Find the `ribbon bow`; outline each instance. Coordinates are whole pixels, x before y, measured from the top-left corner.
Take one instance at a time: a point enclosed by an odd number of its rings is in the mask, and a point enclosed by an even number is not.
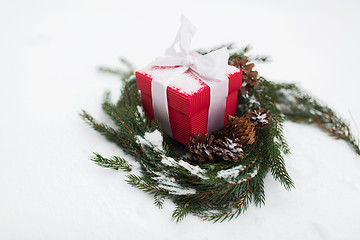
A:
[[[165,52],[165,57],[158,58],[149,65],[152,66],[168,66],[166,67],[177,66],[173,71],[174,78],[178,74],[183,74],[189,69],[210,87],[210,103],[208,115],[207,132],[223,127],[223,122],[226,102],[226,98],[228,93],[228,78],[226,74],[228,67],[228,61],[229,55],[228,51],[225,47],[212,52],[205,55],[201,55],[190,51],[191,42],[196,30],[195,26],[186,18],[182,14],[181,21],[181,25],[178,31],[174,42]],[[173,79],[160,77],[154,74],[151,88],[152,90],[152,101],[155,118],[159,120],[163,129],[168,135],[172,136],[172,132],[169,117],[167,98],[167,87]]]
[[[175,39],[173,43],[165,52],[165,57],[161,58],[157,58],[151,65],[158,66],[180,66],[189,68],[196,73],[201,77],[213,80],[223,81],[227,79],[226,73],[228,66],[228,62],[229,54],[227,48],[225,47],[212,52],[205,55],[201,55],[190,51],[190,47],[192,39],[196,31],[195,27],[187,18],[182,15],[181,18],[181,25],[179,29]]]

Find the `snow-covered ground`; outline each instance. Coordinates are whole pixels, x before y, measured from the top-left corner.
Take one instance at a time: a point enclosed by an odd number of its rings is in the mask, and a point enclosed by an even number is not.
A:
[[[284,132],[293,153],[286,157],[287,168],[297,187],[289,193],[269,176],[266,180],[266,205],[261,208],[251,206],[245,214],[230,222],[214,224],[189,215],[180,225],[170,220],[173,204],[167,201],[163,210],[155,208],[152,197],[124,183],[124,173],[98,167],[88,159],[94,150],[106,156],[123,154],[121,150],[88,127],[77,114],[84,108],[102,121],[106,119],[100,108],[100,104],[104,90],[111,90],[114,101],[119,95],[121,84],[115,77],[97,72],[98,65],[118,66],[118,57],[124,56],[141,68],[160,55],[171,44],[179,25],[180,14],[184,13],[199,29],[192,44],[194,48],[211,46],[232,41],[239,45],[252,44],[254,54],[267,54],[272,56],[272,63],[256,66],[260,73],[270,79],[278,81],[296,82],[327,103],[350,122],[355,134],[359,139],[360,117],[359,75],[360,37],[360,3],[354,0],[300,1],[168,1],[153,0],[149,1],[74,1],[29,1],[1,0],[0,5],[0,164],[0,239],[197,239],[201,240],[224,239],[360,239],[360,158],[342,141],[334,139],[315,127],[287,122]]]

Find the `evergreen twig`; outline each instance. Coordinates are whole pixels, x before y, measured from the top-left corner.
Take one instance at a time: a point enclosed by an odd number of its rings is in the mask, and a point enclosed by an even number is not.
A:
[[[106,158],[102,157],[99,153],[94,153],[94,156],[90,159],[93,161],[98,165],[103,167],[110,168],[117,170],[121,169],[127,172],[129,172],[132,170],[132,166],[124,159],[118,156],[113,156],[110,158]]]

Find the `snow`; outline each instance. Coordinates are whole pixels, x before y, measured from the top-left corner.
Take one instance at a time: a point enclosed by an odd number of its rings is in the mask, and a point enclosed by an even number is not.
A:
[[[152,132],[145,132],[144,137],[138,136],[136,136],[137,141],[142,145],[154,145],[152,146],[162,151],[163,151],[163,147],[162,146],[163,142],[163,138],[161,133],[159,130],[155,130]]]
[[[233,167],[229,169],[219,171],[217,174],[217,177],[220,178],[234,178],[238,176],[239,172],[240,171],[244,169],[244,166],[240,165]]]
[[[172,177],[167,177],[163,175],[159,176],[154,179],[156,180],[160,183],[159,186],[162,189],[167,190],[173,194],[178,195],[188,195],[195,194],[196,192],[196,190],[191,188],[185,189],[178,184],[177,184],[175,179]]]
[[[231,75],[236,73],[239,72],[239,69],[233,66],[228,66],[227,73],[227,75]]]
[[[186,71],[186,68],[163,67],[146,67],[141,70],[142,73],[145,73],[149,75],[158,79],[164,79],[164,81],[167,79],[171,78],[171,82],[170,82],[169,86],[179,90],[179,92],[184,93],[188,95],[190,95],[198,91],[203,87],[207,85],[202,84],[199,78],[194,75],[188,71],[184,73],[184,68]]]
[[[190,173],[203,179],[209,178],[205,176],[206,172],[207,171],[203,169],[198,166],[194,166],[182,160],[178,161],[170,157],[163,155],[162,156],[161,162],[166,165],[171,166],[178,166],[182,167],[190,172]],[[156,148],[161,152],[164,152],[163,145],[163,138],[160,131],[156,130],[150,133],[148,132],[144,133],[144,137],[138,136],[136,136],[137,141],[142,145],[152,145]]]
[[[175,73],[179,73],[179,74],[183,72],[182,68],[170,67],[164,67],[150,66],[146,66],[146,67],[140,70],[138,70],[142,73],[144,73],[150,76],[152,76],[156,75],[156,77],[164,79],[172,77]]]
[[[203,179],[207,179],[209,178],[205,176],[206,172],[207,171],[203,169],[198,166],[195,166],[188,163],[182,160],[181,159],[178,163],[178,165],[179,165],[187,170],[192,174],[197,176]]]
[[[240,171],[244,170],[245,168],[244,166],[240,165],[228,169],[219,171],[217,174],[217,177],[220,178],[224,179],[228,182],[233,184],[235,183],[239,183],[247,181],[253,178],[257,175],[258,171],[257,169],[254,169],[253,172],[247,174],[247,176],[243,178],[236,181],[235,180],[234,178],[238,177]]]
[[[170,220],[175,205],[169,200],[165,201],[163,210],[154,206],[152,197],[125,183],[126,173],[99,167],[89,160],[94,150],[107,157],[114,155],[122,156],[135,165],[116,145],[107,141],[83,122],[78,114],[83,108],[100,121],[108,120],[100,106],[105,91],[110,90],[114,101],[119,97],[121,84],[117,77],[97,72],[99,66],[118,67],[118,57],[125,57],[135,64],[136,69],[146,65],[163,53],[175,36],[183,12],[198,28],[192,44],[193,48],[207,47],[232,41],[241,46],[250,43],[253,47],[252,54],[269,54],[273,62],[255,67],[259,74],[275,81],[296,82],[326,103],[349,121],[358,139],[360,123],[359,74],[360,36],[358,28],[360,21],[360,2],[347,0],[317,1],[264,1],[188,1],[174,2],[161,0],[145,1],[86,1],[82,0],[46,1],[1,0],[0,5],[0,111],[0,149],[1,155],[0,178],[0,239],[152,239],[165,240],[196,239],[203,240],[226,239],[360,239],[360,173],[360,158],[343,141],[334,139],[316,127],[286,122],[284,132],[293,153],[285,157],[287,168],[296,186],[295,190],[287,191],[269,175],[265,179],[266,204],[260,208],[250,205],[246,213],[229,222],[213,224],[189,215],[179,224]]]
[[[200,90],[205,85],[202,85],[200,79],[196,77],[190,73],[186,73],[184,74],[183,74],[174,78],[174,80],[169,86],[179,90],[180,93],[184,93],[190,95]]]
[[[141,118],[137,118],[138,122],[139,121],[141,120],[146,121],[144,120],[146,116],[145,117],[145,113],[142,107],[138,105],[137,108],[137,112],[138,110],[139,116]]]
[[[253,178],[258,174],[258,170],[256,169],[254,169],[254,171],[250,173],[248,173],[246,177],[239,179],[240,180],[232,179],[233,176],[237,177],[236,176],[238,175],[238,171],[236,174],[231,175],[226,179],[228,183],[233,184],[237,184],[242,183],[248,181]]]
[[[162,163],[168,166],[173,166],[177,164],[177,161],[174,159],[170,157],[163,156],[161,160]]]
[[[195,166],[188,163],[182,160],[178,161],[178,162],[174,159],[170,157],[166,157],[164,156],[161,161],[164,164],[170,166],[179,166],[187,170],[192,174],[200,178],[205,179],[209,179],[207,178],[209,177],[205,176],[206,172],[206,170],[199,167],[200,166]]]

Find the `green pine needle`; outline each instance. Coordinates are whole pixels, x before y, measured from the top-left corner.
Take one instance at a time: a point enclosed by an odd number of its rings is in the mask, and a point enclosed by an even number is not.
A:
[[[107,168],[111,168],[117,170],[121,169],[127,172],[129,172],[132,170],[132,166],[124,159],[118,156],[113,156],[110,158],[105,158],[100,155],[100,154],[95,152],[93,157],[90,159],[93,161],[98,165]]]

